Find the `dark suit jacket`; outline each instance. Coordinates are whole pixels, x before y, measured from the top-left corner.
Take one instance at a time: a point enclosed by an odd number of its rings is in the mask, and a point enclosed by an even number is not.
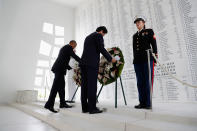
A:
[[[72,47],[68,44],[66,45],[60,49],[59,54],[54,64],[55,65],[53,65],[51,70],[55,73],[61,72],[66,73],[66,70],[72,69],[69,65],[70,57],[72,57],[77,61],[80,63],[81,63],[81,59],[75,54]]]
[[[81,58],[84,64],[85,65],[90,67],[97,68],[98,70],[99,66],[100,58],[100,53],[110,62],[112,59],[111,55],[110,55],[104,47],[104,43],[103,36],[100,34],[96,32],[93,33],[86,37],[84,44],[84,46],[83,53]]]

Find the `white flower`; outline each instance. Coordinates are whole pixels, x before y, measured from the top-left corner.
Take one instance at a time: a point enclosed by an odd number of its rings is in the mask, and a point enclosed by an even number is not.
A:
[[[114,58],[118,61],[120,60],[120,58],[117,54]]]
[[[120,53],[117,49],[116,51],[115,49],[114,54],[119,54]]]
[[[99,70],[99,71],[101,74],[104,70],[104,68],[100,67]]]
[[[102,78],[102,77],[99,73],[98,78],[100,81]]]
[[[112,57],[115,57],[115,54],[111,54]]]
[[[105,69],[107,72],[110,71],[110,66],[108,64]]]
[[[111,71],[111,75],[114,79],[115,75],[115,71],[113,71],[112,73]]]
[[[112,49],[113,48],[107,48],[107,50],[109,53]]]
[[[112,68],[113,66],[113,64],[111,62],[109,65],[109,68]]]
[[[105,74],[104,76],[109,79],[109,77],[110,79],[109,74]]]
[[[118,60],[118,64],[123,64],[123,62],[119,61]]]
[[[103,83],[106,83],[107,82],[107,78],[104,77],[103,79]]]

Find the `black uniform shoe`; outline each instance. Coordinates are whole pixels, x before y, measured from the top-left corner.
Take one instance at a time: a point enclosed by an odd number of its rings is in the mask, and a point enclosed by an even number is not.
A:
[[[133,107],[137,109],[142,109],[146,107],[146,106],[140,104]]]
[[[60,110],[56,110],[52,107],[50,107],[44,106],[44,108],[49,110],[50,111],[54,113],[58,113],[59,111]]]
[[[102,110],[101,110],[97,108],[94,110],[89,112],[89,114],[95,114],[102,113],[104,111]]]
[[[151,106],[147,106],[143,109],[152,109],[152,107]]]
[[[72,106],[68,105],[65,101],[62,105],[61,103],[59,107],[62,108],[72,108]]]

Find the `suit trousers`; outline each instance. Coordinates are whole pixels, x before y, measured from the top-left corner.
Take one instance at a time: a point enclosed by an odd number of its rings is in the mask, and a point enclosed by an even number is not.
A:
[[[55,76],[51,90],[48,100],[45,106],[50,107],[54,107],[55,99],[58,92],[60,99],[60,104],[63,104],[65,101],[65,72],[61,73],[63,72],[57,72],[56,71]]]
[[[97,89],[97,83],[98,73],[98,69],[87,66],[82,66],[84,67],[81,67],[82,80],[81,89],[81,97],[82,111],[88,111],[90,112],[96,109],[96,105]]]

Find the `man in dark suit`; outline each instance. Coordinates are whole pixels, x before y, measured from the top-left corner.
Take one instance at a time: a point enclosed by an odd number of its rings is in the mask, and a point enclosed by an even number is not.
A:
[[[48,100],[45,105],[44,107],[52,112],[56,113],[59,112],[54,109],[55,98],[57,93],[59,94],[60,100],[60,108],[70,108],[73,106],[69,106],[65,101],[65,77],[67,69],[69,70],[72,69],[69,65],[70,57],[72,57],[77,61],[80,63],[81,63],[81,59],[75,54],[73,50],[77,45],[76,41],[72,40],[70,43],[61,48],[58,56],[52,68],[52,72],[56,75],[55,76],[51,90]]]
[[[111,57],[111,56],[104,47],[104,43],[103,36],[108,33],[106,27],[102,26],[97,28],[96,32],[93,33],[86,37],[84,44],[83,55],[82,53],[82,58],[81,58],[84,64],[85,65],[81,66],[82,79],[81,92],[81,96],[82,112],[84,113],[88,112],[91,114],[98,113],[102,113],[102,110],[100,110],[96,107],[96,103],[97,85],[97,80],[99,67],[100,57],[100,53],[110,62],[116,63],[115,62],[117,61],[115,59]]]

